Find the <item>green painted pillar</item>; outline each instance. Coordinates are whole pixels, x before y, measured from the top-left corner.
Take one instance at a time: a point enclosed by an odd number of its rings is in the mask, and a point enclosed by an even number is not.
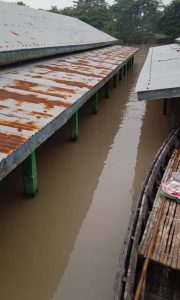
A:
[[[109,97],[110,86],[109,81],[104,85],[104,97],[107,98]]]
[[[132,70],[133,63],[133,59],[131,57],[130,62],[130,67]]]
[[[77,112],[71,117],[70,121],[71,129],[71,140],[75,142],[76,140],[77,142],[79,130],[78,123],[78,112]]]
[[[98,100],[99,96],[98,98],[98,92],[97,92],[91,97],[92,105],[92,114],[97,114],[98,110]]]
[[[167,99],[164,99],[163,112],[164,115],[167,115]]]
[[[34,150],[22,163],[23,182],[24,186],[24,194],[29,197],[33,197],[37,194],[38,190],[37,172],[36,163],[36,159],[35,152]]]
[[[127,75],[126,74],[126,68],[127,68],[125,64],[123,67],[123,76]]]
[[[128,70],[132,69],[131,68],[131,58],[128,62]]]
[[[129,71],[129,60],[127,63],[127,71]]]
[[[123,71],[122,67],[119,71],[119,80],[121,81],[123,77]]]
[[[116,88],[117,84],[117,75],[116,73],[113,77],[113,88]]]

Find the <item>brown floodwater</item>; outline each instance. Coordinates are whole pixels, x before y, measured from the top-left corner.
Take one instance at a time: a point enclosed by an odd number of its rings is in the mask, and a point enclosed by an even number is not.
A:
[[[134,90],[138,76],[147,53],[147,47],[142,47],[136,57],[134,68],[122,82],[118,84],[117,88],[111,90],[109,99],[102,99],[99,104],[99,112],[96,116],[89,113],[90,107],[88,103],[80,112],[80,135],[78,143],[70,143],[69,138],[69,128],[67,124],[37,150],[37,161],[39,184],[39,193],[34,200],[27,200],[22,194],[21,167],[17,168],[0,183],[0,300],[109,300],[113,298],[113,286],[120,253],[125,233],[127,228],[133,202],[136,197],[139,186],[154,155],[168,133],[168,117],[163,115],[163,101],[138,102]]]

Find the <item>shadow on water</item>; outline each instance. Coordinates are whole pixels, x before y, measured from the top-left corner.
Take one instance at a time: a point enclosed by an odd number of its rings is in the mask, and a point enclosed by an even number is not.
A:
[[[120,250],[127,227],[132,204],[133,192],[144,174],[146,167],[150,161],[156,147],[149,151],[150,147],[147,134],[153,138],[155,125],[150,126],[152,116],[148,117],[149,111],[156,111],[156,105],[148,105],[146,110],[146,103],[137,103],[134,87],[148,48],[142,48],[137,57],[134,69],[116,88],[111,90],[110,99],[101,99],[99,107],[99,115],[89,115],[90,104],[85,105],[80,114],[80,137],[78,143],[70,143],[69,138],[69,128],[67,124],[37,150],[37,160],[39,184],[39,193],[34,200],[26,200],[22,194],[21,167],[17,168],[0,183],[1,198],[0,203],[0,300],[68,300],[72,298],[76,300],[104,300],[112,298],[113,290],[113,283],[118,262]],[[166,131],[166,125],[162,125],[157,136],[157,144],[163,139]],[[147,151],[147,162],[142,166],[142,155],[143,151]],[[157,122],[167,122],[157,115]],[[142,126],[144,115],[145,113],[145,122]]]

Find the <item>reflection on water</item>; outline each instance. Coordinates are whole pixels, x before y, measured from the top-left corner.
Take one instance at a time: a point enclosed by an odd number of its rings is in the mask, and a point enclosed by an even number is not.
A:
[[[31,201],[25,199],[22,195],[21,171],[19,167],[0,183],[1,196],[0,207],[0,300],[68,300],[72,298],[76,300],[102,300],[111,299],[113,294],[113,284],[121,247],[127,227],[134,195],[154,154],[167,133],[168,127],[166,118],[162,114],[162,103],[155,101],[149,104],[138,102],[133,90],[147,50],[144,48],[138,53],[134,70],[112,91],[109,99],[100,101],[99,114],[93,116],[89,114],[89,105],[84,106],[80,114],[80,140],[76,143],[69,142],[69,127],[66,126],[40,147],[37,152],[39,183],[39,193],[35,200]]]

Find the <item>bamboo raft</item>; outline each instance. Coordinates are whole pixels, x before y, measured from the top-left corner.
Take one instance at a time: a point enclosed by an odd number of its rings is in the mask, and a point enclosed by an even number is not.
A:
[[[114,287],[114,300],[145,300],[179,300],[180,298],[180,205],[173,201],[170,201],[164,197],[160,196],[159,189],[161,181],[166,181],[170,178],[172,171],[180,171],[180,135],[180,128],[171,133],[156,155],[141,187],[137,201],[132,209],[132,213],[127,233],[124,241],[124,245],[121,254]]]

